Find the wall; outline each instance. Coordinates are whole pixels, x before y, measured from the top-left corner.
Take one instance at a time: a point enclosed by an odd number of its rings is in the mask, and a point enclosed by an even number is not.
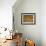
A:
[[[36,44],[36,46],[41,46],[41,25],[40,25],[40,16],[41,16],[41,1],[40,0],[24,0],[22,1],[22,0],[18,0],[18,2],[15,3],[15,5],[13,6],[13,14],[14,14],[14,19],[15,21],[14,21],[14,24],[15,24],[15,30],[18,30],[18,32],[22,32],[23,33],[23,36],[25,38],[31,39],[34,40]],[[36,13],[36,25],[23,25],[21,24],[21,13]],[[19,3],[18,3],[19,2]]]
[[[16,0],[0,0],[0,27],[3,27],[3,28],[5,27],[8,28],[10,30],[12,29],[12,23],[14,22],[12,21],[12,16],[13,14],[12,14],[12,7],[16,1]],[[7,35],[10,35],[9,31],[6,32],[0,29],[0,32],[2,32],[2,33],[0,34],[1,37],[0,38],[5,38],[5,35],[7,36]],[[3,31],[3,32],[2,32]]]
[[[12,7],[16,1],[17,0],[0,0],[0,27],[8,27],[6,28],[12,29]]]
[[[41,38],[42,42],[42,46],[46,46],[46,0],[42,0],[41,3],[41,20],[40,18],[41,22],[41,36],[42,40]]]

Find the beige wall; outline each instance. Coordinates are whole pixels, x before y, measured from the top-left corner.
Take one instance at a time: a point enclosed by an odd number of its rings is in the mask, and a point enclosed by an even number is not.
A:
[[[41,3],[41,20],[40,18],[41,22],[41,34],[42,46],[46,46],[46,0],[42,0]]]
[[[22,0],[24,1],[18,0],[18,2],[17,1],[13,7],[14,18],[15,22],[14,21],[15,26],[15,30],[18,30],[18,32],[22,32],[25,38],[28,37],[26,38],[31,39],[35,41],[36,45],[37,46],[42,46],[40,45],[41,41],[41,27],[40,22],[41,10],[41,1],[39,0]],[[36,25],[22,25],[21,22],[21,13],[36,13]],[[19,2],[19,4],[17,3]]]

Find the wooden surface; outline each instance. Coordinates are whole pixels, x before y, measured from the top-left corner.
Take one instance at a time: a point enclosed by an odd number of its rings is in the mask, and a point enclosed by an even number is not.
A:
[[[22,42],[22,33],[16,33],[14,37],[13,38],[13,39],[9,40],[11,39],[4,41],[6,42],[1,43],[0,46],[21,46]],[[3,39],[2,38],[2,40],[3,40]]]
[[[7,40],[4,42],[0,44],[0,46],[2,45],[3,46],[11,46],[15,45],[13,46],[17,45],[15,43],[15,39],[13,40]]]

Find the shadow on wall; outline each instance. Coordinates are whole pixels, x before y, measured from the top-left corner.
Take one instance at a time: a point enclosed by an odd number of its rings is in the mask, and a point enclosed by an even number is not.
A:
[[[14,4],[12,8],[13,16],[14,20],[13,21],[13,27],[15,30],[13,31],[18,30],[18,32],[22,32],[24,31],[24,25],[23,27],[21,24],[21,15],[20,17],[21,13],[18,13],[19,8],[23,2],[23,0],[17,0],[15,4]],[[20,14],[20,15],[19,16],[19,14]],[[20,19],[20,20],[19,21],[19,19]],[[22,30],[23,30],[23,31],[22,31]]]
[[[12,9],[14,10],[18,8],[23,2],[25,0],[17,0],[15,4],[13,5]]]

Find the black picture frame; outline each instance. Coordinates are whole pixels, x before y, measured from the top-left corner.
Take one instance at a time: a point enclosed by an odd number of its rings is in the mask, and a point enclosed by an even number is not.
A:
[[[21,24],[26,25],[35,25],[36,23],[36,13],[21,13]]]

